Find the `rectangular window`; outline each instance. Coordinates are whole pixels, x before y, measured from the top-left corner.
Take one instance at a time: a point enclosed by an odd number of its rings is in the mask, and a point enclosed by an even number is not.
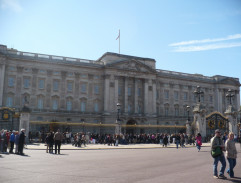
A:
[[[40,98],[38,100],[38,109],[43,109],[43,100],[44,99]]]
[[[9,87],[13,87],[14,85],[14,78],[13,77],[9,77],[8,80],[8,85]]]
[[[72,109],[72,102],[71,101],[67,101],[67,111],[71,111]]]
[[[174,91],[174,99],[177,100],[179,99],[179,93],[176,91]]]
[[[99,87],[100,86],[96,85],[94,87],[94,92],[95,94],[99,94]]]
[[[188,99],[188,93],[186,92],[185,91],[183,97],[184,101],[187,101]]]
[[[141,88],[138,88],[138,97],[141,97]]]
[[[179,116],[179,109],[177,108],[175,108],[175,116]]]
[[[58,91],[59,87],[59,81],[55,80],[54,79],[53,85],[53,89],[54,91]]]
[[[121,87],[119,85],[118,90],[118,95],[120,96],[122,92],[121,91]]]
[[[169,110],[166,106],[165,111],[165,116],[168,116]]]
[[[210,100],[209,100],[211,104],[213,101],[213,96],[210,96]]]
[[[141,107],[142,106],[138,105],[138,112],[140,115],[141,111]]]
[[[157,90],[156,93],[156,99],[159,99],[159,90]]]
[[[81,84],[81,91],[82,93],[86,93],[86,84]]]
[[[86,110],[86,102],[81,102],[81,112],[85,112]]]
[[[58,102],[55,98],[53,101],[52,108],[53,110],[57,110],[58,108]]]
[[[128,87],[128,96],[131,96],[131,87]]]
[[[13,105],[13,98],[11,97],[7,97],[6,106],[8,107],[12,107]]]
[[[24,78],[24,88],[29,88],[30,84],[30,79],[28,78]]]
[[[45,80],[44,79],[40,79],[39,82],[39,86],[38,84],[39,88],[40,89],[44,89]]]
[[[97,112],[99,111],[99,107],[98,103],[95,103],[94,107],[94,111]]]
[[[128,113],[131,113],[131,105],[128,105]]]
[[[169,92],[170,91],[166,90],[165,89],[164,94],[165,99],[169,99]]]
[[[71,82],[67,82],[67,90],[68,92],[72,92],[73,90],[73,83]]]

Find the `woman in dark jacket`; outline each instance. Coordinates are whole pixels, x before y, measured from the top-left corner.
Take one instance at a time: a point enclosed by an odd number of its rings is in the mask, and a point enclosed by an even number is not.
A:
[[[163,140],[163,148],[165,144],[165,147],[167,147],[168,141],[167,133],[166,135],[165,133]]]

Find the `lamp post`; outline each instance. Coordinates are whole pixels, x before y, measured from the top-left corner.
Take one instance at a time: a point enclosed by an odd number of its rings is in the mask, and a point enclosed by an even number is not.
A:
[[[241,138],[241,109],[239,109],[238,113],[239,111],[239,120],[240,120],[238,124],[238,130],[239,138]]]
[[[187,121],[189,122],[190,121],[189,114],[190,110],[190,106],[187,105],[186,107],[187,113]]]
[[[226,97],[229,101],[229,104],[232,105],[232,99],[234,96],[233,91],[230,89],[229,89],[226,95]]]
[[[199,104],[201,100],[201,95],[205,93],[202,91],[201,92],[201,88],[202,87],[198,86],[197,87],[194,91],[193,93],[197,96],[198,96],[198,100]]]
[[[117,117],[118,131],[119,136],[121,132],[120,116],[120,114],[121,104],[119,103],[117,103]]]

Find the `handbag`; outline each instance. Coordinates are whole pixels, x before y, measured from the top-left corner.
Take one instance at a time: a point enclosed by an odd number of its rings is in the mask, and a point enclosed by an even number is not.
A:
[[[211,154],[213,158],[217,157],[221,155],[222,155],[222,149],[220,147],[216,147],[215,149],[211,151]]]

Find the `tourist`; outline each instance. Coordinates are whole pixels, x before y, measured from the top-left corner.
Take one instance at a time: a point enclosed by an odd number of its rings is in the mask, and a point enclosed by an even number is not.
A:
[[[60,151],[61,143],[64,138],[63,134],[61,133],[60,132],[59,128],[55,134],[54,133],[55,147],[55,154],[57,154],[57,147],[58,149],[58,154],[60,154]]]
[[[165,133],[163,140],[163,148],[164,146],[167,147],[168,141],[167,133],[166,135]]]
[[[50,144],[49,137],[50,137],[50,133],[47,133],[47,135],[45,139],[46,147],[46,153],[48,153],[49,148]]]
[[[202,141],[202,137],[200,133],[198,133],[196,137],[196,146],[198,150],[198,153],[201,149]]]
[[[212,158],[214,158],[213,167],[213,177],[216,178],[224,178],[222,179],[227,178],[224,176],[224,172],[226,167],[226,162],[223,152],[225,149],[225,147],[221,138],[221,133],[219,129],[218,129],[216,130],[215,131],[215,135],[211,140],[211,150],[215,151],[216,149],[220,148],[221,150],[221,154],[215,157]],[[218,177],[217,168],[219,160],[221,163],[221,167],[219,172],[219,176]]]
[[[17,130],[15,133],[15,154],[18,154],[19,140],[19,133]]]
[[[13,153],[14,146],[15,140],[15,133],[13,130],[10,136],[10,149],[9,153]]]
[[[230,178],[233,178],[234,176],[234,172],[233,170],[236,164],[237,152],[234,139],[234,135],[231,131],[231,133],[229,133],[228,138],[225,144],[226,153],[227,159],[229,163],[229,167],[227,171],[228,175],[229,173]]]
[[[179,134],[176,134],[175,138],[176,146],[177,150],[178,148],[178,147],[180,143],[180,139],[181,139]]]
[[[23,152],[23,150],[25,142],[25,136],[26,138],[25,133],[25,129],[21,129],[21,131],[19,137],[18,154],[19,152],[20,155],[24,155]]]

